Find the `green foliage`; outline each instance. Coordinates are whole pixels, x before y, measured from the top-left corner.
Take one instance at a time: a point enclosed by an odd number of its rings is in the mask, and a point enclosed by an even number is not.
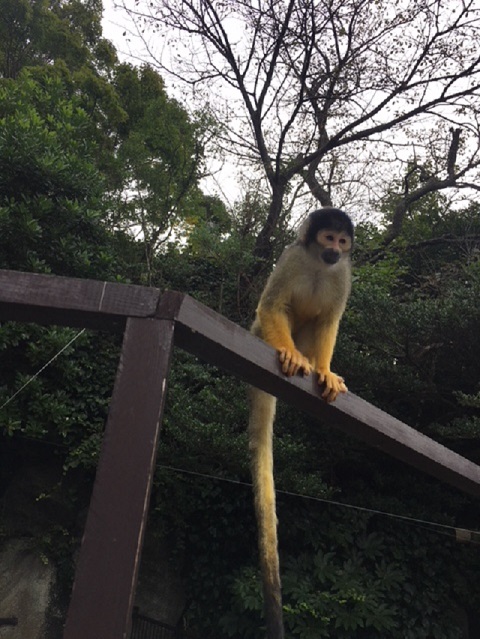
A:
[[[454,613],[449,605],[451,594],[447,561],[453,556],[464,563],[470,555],[450,542],[445,545],[436,535],[400,524],[379,520],[371,515],[359,515],[323,506],[311,507],[306,511],[294,505],[294,525],[302,535],[294,540],[301,543],[296,548],[288,547],[288,539],[284,538],[286,525],[280,522],[280,535],[283,542],[282,571],[284,614],[287,636],[311,639],[318,637],[381,639],[386,636],[396,639],[426,639],[430,637],[455,639],[462,636]],[[261,619],[262,611],[258,572],[249,566],[237,571],[235,580],[230,584],[231,601],[220,620],[221,636],[255,638],[264,636]],[[402,549],[408,547],[408,555]]]
[[[246,418],[246,406],[243,400],[246,396],[246,387],[234,378],[179,351],[175,351],[175,362],[169,380],[167,408],[164,423],[165,428],[159,452],[160,462],[176,457],[181,467],[208,473],[212,458],[227,459],[231,478],[245,477],[248,473],[247,439],[244,426]],[[224,401],[226,396],[230,398],[229,402]]]
[[[101,38],[101,18],[102,6],[100,1],[96,0],[86,3],[79,0],[70,0],[66,2],[54,2],[50,0],[0,0],[0,77],[17,78],[21,70],[27,66],[43,66],[61,58],[72,69],[77,69],[87,64],[91,64],[96,59],[105,60],[108,45]]]
[[[98,459],[98,451],[110,397],[118,351],[115,341],[108,336],[83,334],[39,376],[30,379],[78,333],[69,329],[30,327],[8,323],[0,327],[0,405],[7,401],[16,390],[27,384],[18,398],[4,407],[0,413],[0,427],[5,435],[45,441],[56,447],[63,458],[65,469],[78,467],[94,469]]]
[[[234,379],[180,352],[176,352],[173,368],[170,377],[165,419],[158,455],[158,463],[152,500],[151,525],[157,535],[170,537],[174,541],[179,562],[184,566],[189,599],[188,624],[214,630],[217,624],[215,617],[205,618],[205,610],[222,610],[227,603],[226,594],[232,573],[240,565],[245,564],[254,545],[254,526],[249,487],[234,482],[248,480],[247,440],[244,426],[246,417],[244,400],[245,388]],[[214,480],[209,475],[232,478],[233,483]],[[174,468],[187,469],[191,474],[178,473]]]
[[[165,252],[161,255],[156,264],[158,271],[158,285],[162,288],[184,291],[192,295],[199,301],[243,326],[247,327],[252,322],[254,310],[246,300],[246,296],[241,287],[242,277],[249,271],[254,259],[251,252],[252,244],[252,237],[242,235],[234,225],[229,231],[222,232],[223,224],[223,211],[216,213],[218,220],[209,218],[200,206],[199,217],[195,223],[189,225],[187,245],[169,243]]]
[[[26,74],[16,82],[6,81],[0,88],[0,265],[6,267],[88,277],[100,276],[112,268],[112,256],[107,248],[111,243],[101,222],[103,191],[103,182],[93,161],[95,147],[87,134],[90,127],[88,117],[75,99],[67,96],[62,82],[58,77],[46,78],[45,84],[38,84]]]
[[[4,80],[0,86],[0,267],[99,279],[115,279],[127,270],[120,266],[125,255],[116,248],[129,246],[128,240],[108,231],[103,220],[105,209],[104,181],[96,163],[98,146],[94,134],[96,126],[83,107],[81,93],[74,94],[68,74],[58,68],[46,73],[23,71],[17,80]],[[76,334],[73,330],[9,324],[0,325],[0,405],[12,398],[16,390],[28,385],[0,411],[0,426],[5,437],[4,444],[10,448],[18,441],[43,441],[60,456],[65,469],[77,468],[91,470],[95,467],[118,355],[117,340],[107,336],[85,334],[38,376],[34,377]]]
[[[221,207],[203,196],[198,185],[203,169],[203,150],[202,137],[205,131],[212,123],[202,113],[191,117],[176,101],[167,96],[162,79],[152,68],[145,66],[138,69],[124,63],[115,68],[114,86],[127,117],[118,125],[117,154],[120,169],[112,196],[110,219],[116,227],[128,229],[135,233],[143,244],[146,267],[142,280],[148,284],[155,284],[162,276],[156,258],[174,232],[177,239],[182,235],[182,223],[195,224],[205,210],[221,216]]]
[[[423,247],[411,253],[406,250],[401,255],[395,251],[373,266],[368,264],[356,269],[351,300],[343,322],[337,355],[338,359],[349,372],[349,386],[367,399],[372,399],[408,422],[421,428],[438,419],[447,420],[455,413],[457,391],[472,393],[476,391],[478,344],[471,339],[480,320],[479,309],[476,303],[480,282],[477,260],[465,260],[463,251],[450,254],[449,261],[428,243]],[[468,211],[464,216],[451,214],[442,222],[445,234],[448,219],[460,227],[459,218],[474,220]],[[462,374],[451,364],[461,361]],[[446,244],[455,236],[448,234]],[[471,240],[465,239],[465,248]],[[457,243],[461,245],[461,234]]]

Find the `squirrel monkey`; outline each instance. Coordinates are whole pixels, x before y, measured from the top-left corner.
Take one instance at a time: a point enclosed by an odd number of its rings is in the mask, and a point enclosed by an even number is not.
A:
[[[350,256],[353,240],[353,225],[347,213],[335,208],[322,208],[311,213],[300,227],[297,240],[285,249],[267,282],[259,302],[251,332],[278,350],[282,371],[290,377],[300,371],[305,375],[317,372],[319,384],[324,386],[321,395],[328,403],[334,401],[339,394],[348,391],[343,378],[330,371],[330,367],[340,321],[350,292],[351,280]],[[249,442],[252,458],[252,472],[256,514],[258,526],[260,563],[263,586],[267,639],[284,639],[278,551],[272,445],[276,398],[258,389],[250,388]]]

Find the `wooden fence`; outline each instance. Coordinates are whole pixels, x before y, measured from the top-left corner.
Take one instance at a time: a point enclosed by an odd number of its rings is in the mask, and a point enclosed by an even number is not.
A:
[[[320,400],[315,376],[287,378],[280,373],[276,352],[256,337],[184,294],[137,286],[0,270],[0,319],[107,330],[123,333],[123,344],[72,592],[63,639],[124,639],[128,637],[161,423],[172,350],[174,344],[258,387],[359,439],[443,481],[475,496],[480,496],[480,467],[350,393],[339,397],[333,406]]]

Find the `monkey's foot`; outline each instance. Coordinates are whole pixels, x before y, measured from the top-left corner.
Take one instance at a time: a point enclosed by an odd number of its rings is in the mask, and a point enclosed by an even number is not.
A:
[[[322,398],[329,403],[334,401],[340,393],[344,393],[348,391],[344,378],[343,378],[328,370],[319,369],[317,371],[319,378],[319,385],[325,385],[325,388],[322,393]]]
[[[295,349],[290,350],[286,348],[279,349],[279,359],[282,366],[282,372],[288,376],[295,375],[300,370],[302,370],[304,376],[308,376],[312,372],[312,367],[308,359],[299,351]]]

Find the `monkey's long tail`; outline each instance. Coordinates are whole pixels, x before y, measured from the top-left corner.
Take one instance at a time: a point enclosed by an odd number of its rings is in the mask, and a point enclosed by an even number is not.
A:
[[[249,435],[256,516],[258,528],[258,539],[260,562],[263,586],[265,616],[267,629],[267,639],[284,639],[279,561],[277,545],[277,524],[273,467],[273,427],[276,405],[276,398],[255,388],[250,388],[250,406]]]

